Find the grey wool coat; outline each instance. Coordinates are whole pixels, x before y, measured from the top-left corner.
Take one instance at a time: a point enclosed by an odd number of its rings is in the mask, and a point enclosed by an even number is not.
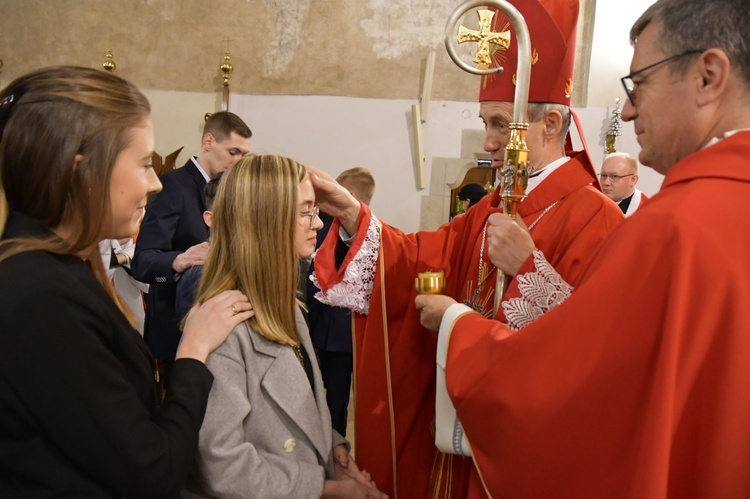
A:
[[[319,498],[323,492],[324,480],[334,477],[333,447],[347,443],[331,426],[324,388],[307,328],[299,309],[297,315],[297,328],[303,347],[313,366],[313,391],[303,369],[292,348],[268,340],[243,323],[237,326],[225,342],[210,355],[206,363],[214,377],[204,421],[200,431],[198,459],[184,490],[183,497],[258,498]]]

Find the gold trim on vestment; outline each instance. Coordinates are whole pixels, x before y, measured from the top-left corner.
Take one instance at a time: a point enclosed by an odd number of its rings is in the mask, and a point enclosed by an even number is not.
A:
[[[438,497],[438,495],[442,481],[442,476],[444,461],[446,456],[443,452],[436,451],[435,456],[433,463],[433,469],[431,474],[431,478],[435,476],[433,491],[431,497],[434,499]]]
[[[384,359],[386,366],[386,376],[389,406],[391,433],[392,456],[393,478],[393,487],[394,499],[398,498],[397,470],[396,447],[395,422],[393,403],[389,341],[385,294],[385,282],[383,244],[382,229],[382,225],[379,226],[380,236],[379,258],[380,274],[380,287],[382,314],[383,332],[385,351]]]
[[[353,363],[352,368],[352,407],[354,412],[354,416],[352,419],[353,424],[354,446],[354,450],[353,448],[355,458],[357,461],[356,450],[357,420],[357,390],[357,353],[356,330],[355,326],[356,320],[356,312],[352,312],[350,315],[350,330],[352,342],[352,359]]]
[[[472,452],[471,456],[473,463],[481,482],[485,492],[488,498],[492,499],[492,496],[486,484],[481,471],[480,467],[479,467],[473,452]],[[466,437],[470,447],[471,447],[471,442],[466,435],[466,433],[463,433]]]
[[[469,439],[467,434],[464,430],[464,436],[467,440],[470,449],[472,449],[471,456],[474,467],[476,470],[486,494],[488,498],[492,498],[488,488],[483,477],[480,467],[479,467],[473,450],[474,448]],[[448,341],[450,341],[455,327],[458,320],[471,312],[465,312],[456,317],[450,329],[449,337]],[[446,355],[446,374],[447,372],[447,358],[449,351],[449,344],[448,346],[448,351]],[[455,417],[458,417],[457,413]],[[446,386],[447,384],[447,379],[446,380]]]

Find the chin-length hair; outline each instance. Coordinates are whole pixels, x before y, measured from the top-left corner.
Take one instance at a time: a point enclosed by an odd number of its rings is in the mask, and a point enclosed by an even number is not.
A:
[[[291,159],[273,155],[255,155],[242,158],[223,175],[214,201],[210,248],[198,292],[197,302],[202,303],[225,290],[238,289],[247,295],[256,314],[248,322],[253,329],[268,339],[281,344],[298,345],[300,341],[296,328],[297,289],[300,269],[295,243],[296,227],[299,221],[298,201],[300,184],[308,178],[308,173],[302,165]]]
[[[132,129],[144,124],[150,114],[149,101],[135,86],[120,77],[90,68],[67,66],[59,66],[40,69],[19,77],[0,91],[0,174],[2,189],[0,193],[0,232],[4,229],[8,210],[25,214],[51,231],[62,225],[73,231],[67,240],[54,236],[43,238],[30,237],[7,239],[0,244],[0,261],[25,251],[40,250],[58,254],[79,254],[86,251],[86,262],[118,306],[132,322],[132,315],[117,295],[105,272],[97,244],[111,223],[110,178],[117,157],[132,142]],[[76,162],[78,154],[82,159]]]

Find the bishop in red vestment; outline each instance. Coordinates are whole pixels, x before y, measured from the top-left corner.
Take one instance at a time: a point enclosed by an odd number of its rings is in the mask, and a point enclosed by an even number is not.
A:
[[[750,46],[733,43],[743,37],[750,18],[745,0],[718,0],[709,4],[699,0],[660,0],[645,12],[630,32],[635,48],[623,119],[633,121],[641,148],[640,161],[666,175],[660,192],[616,230],[599,249],[568,300],[516,333],[445,296],[421,296],[416,299],[425,327],[440,330],[440,343],[447,346],[447,386],[488,493],[493,497],[650,498],[750,498],[750,271],[750,71]],[[502,230],[517,237],[528,237],[515,226],[502,220]]]
[[[487,217],[500,211],[497,189],[464,214],[433,232],[406,234],[379,221],[365,206],[353,205],[341,192],[338,201],[331,200],[336,187],[320,173],[312,178],[323,210],[339,215],[315,258],[316,278],[328,303],[355,309],[355,438],[358,463],[370,472],[378,487],[392,497],[466,497],[471,479],[473,489],[483,490],[470,457],[438,452],[435,443],[436,338],[421,326],[415,303],[414,279],[421,271],[444,270],[448,285],[447,295],[467,304],[481,316],[492,317],[497,258],[517,261],[516,273],[525,279],[511,278],[498,319],[519,328],[560,303],[575,287],[588,260],[604,238],[625,219],[620,210],[602,194],[587,153],[565,152],[565,138],[570,119],[569,109],[578,7],[577,0],[539,1],[515,2],[527,20],[538,59],[531,72],[528,141],[531,167],[538,175],[530,179],[528,196],[519,204],[519,214],[536,244],[520,248],[495,238]],[[480,93],[481,115],[487,126],[485,149],[492,154],[494,167],[501,167],[513,109],[513,70],[508,70],[501,76],[484,77]],[[341,224],[354,239],[340,268],[334,263]],[[534,289],[537,299],[530,307],[518,306],[523,287]],[[515,42],[504,56],[506,69],[516,67]],[[492,26],[497,31],[509,22],[503,15],[497,14]]]

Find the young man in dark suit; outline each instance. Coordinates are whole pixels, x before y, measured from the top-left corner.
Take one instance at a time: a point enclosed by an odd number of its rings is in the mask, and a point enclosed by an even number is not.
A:
[[[307,303],[309,311],[309,329],[312,342],[318,356],[321,374],[326,390],[326,399],[330,414],[333,428],[344,437],[346,434],[353,365],[352,318],[350,309],[325,305],[317,301],[313,296],[320,290],[307,278]],[[336,180],[353,194],[356,199],[369,206],[375,187],[375,181],[369,170],[357,166],[342,172]],[[316,234],[319,246],[327,235],[333,219],[330,215],[320,211],[320,216],[325,226]],[[312,265],[306,274],[308,276],[315,269]]]
[[[153,355],[162,363],[164,380],[168,383],[168,375],[181,335],[179,324],[180,319],[175,312],[175,291],[177,279],[191,266],[204,264],[208,250],[208,230],[203,218],[203,213],[206,209],[204,187],[212,177],[228,169],[240,158],[249,152],[251,131],[244,121],[237,115],[225,111],[212,114],[206,122],[203,131],[201,151],[197,157],[191,157],[183,167],[166,173],[160,177],[164,189],[149,200],[136,244],[136,248],[131,268],[134,277],[138,280],[150,284],[147,300],[145,336]]]

